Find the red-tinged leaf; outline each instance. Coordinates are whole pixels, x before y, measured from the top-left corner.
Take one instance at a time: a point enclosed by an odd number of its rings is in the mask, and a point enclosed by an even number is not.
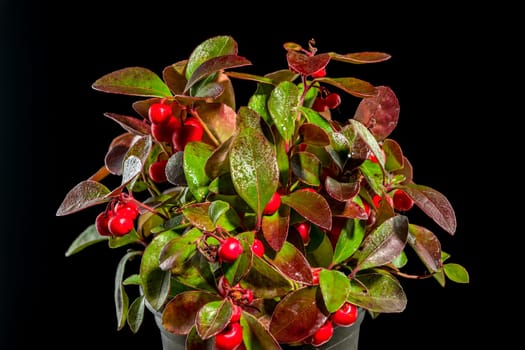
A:
[[[215,83],[220,85],[223,91],[222,94],[215,99],[215,102],[223,104],[227,106],[233,110],[236,110],[236,104],[235,93],[233,85],[228,75],[223,72],[217,72],[217,78],[215,79]]]
[[[152,104],[160,102],[163,99],[159,98],[148,98],[150,99],[141,100],[133,102],[132,105],[133,109],[142,117],[146,120],[149,120],[149,109]]]
[[[253,81],[264,84],[273,85],[274,81],[270,78],[264,76],[260,76],[252,74],[246,73],[228,71],[224,73],[230,77],[245,80]]]
[[[399,117],[400,107],[397,97],[391,88],[386,86],[377,86],[377,95],[363,99],[358,106],[354,116],[354,119],[359,121],[366,126],[379,142],[390,135],[397,125]]]
[[[234,138],[230,137],[215,149],[206,162],[205,166],[205,172],[209,178],[214,179],[220,176],[229,172],[229,157],[231,146],[233,144]]]
[[[205,104],[199,105],[198,110],[199,116],[201,120],[207,127],[216,139],[221,143],[223,143],[227,140],[234,134],[236,127],[236,120],[237,116],[235,111],[227,105],[220,103],[207,103]]]
[[[172,184],[178,186],[187,186],[186,177],[184,171],[184,151],[179,151],[170,156],[166,165],[165,171],[167,180]]]
[[[251,248],[253,244],[254,240],[254,231],[247,231],[239,233],[235,236],[240,242],[242,246],[243,250],[242,254],[232,263],[228,263],[224,262],[222,264],[223,273],[230,285],[234,285],[238,284],[241,280],[247,273],[252,266],[253,254]]]
[[[198,228],[193,228],[181,236],[173,237],[162,246],[156,258],[155,264],[162,270],[166,271],[171,270],[175,275],[181,272],[185,265],[195,253],[198,239],[202,237],[202,233]]]
[[[180,293],[167,303],[162,316],[162,323],[166,330],[177,335],[187,335],[195,324],[197,315],[200,309],[209,302],[216,301],[221,299],[218,295],[206,292],[198,291],[189,291]]]
[[[430,272],[437,272],[441,267],[441,244],[437,237],[429,230],[423,227],[413,224],[409,224],[409,230],[408,243],[414,250]]]
[[[352,199],[356,195],[357,195],[360,189],[360,182],[356,181],[348,182],[340,182],[333,178],[328,175],[325,180],[325,188],[328,194],[333,198],[339,201],[347,201]]]
[[[282,273],[263,259],[253,254],[253,265],[241,282],[241,286],[252,290],[255,298],[262,298],[269,299],[283,296],[290,292],[293,288],[293,283]]]
[[[158,75],[147,68],[137,67],[130,67],[128,68],[124,68],[105,75],[97,80],[92,84],[92,88],[101,92],[147,97],[168,97],[172,95],[169,89]]]
[[[317,81],[331,85],[336,87],[354,96],[361,98],[365,98],[375,96],[377,95],[377,90],[373,85],[368,82],[355,78],[351,77],[339,78],[334,78],[324,77],[322,78],[316,78]]]
[[[269,246],[275,251],[279,251],[282,247],[287,238],[290,220],[290,211],[289,207],[283,207],[272,215],[264,215],[262,218],[262,225],[261,227],[263,235]]]
[[[413,169],[411,164],[407,158],[403,156],[403,168],[400,169],[393,172],[393,174],[403,176],[405,180],[400,183],[405,185],[413,182]]]
[[[215,99],[219,97],[224,92],[224,88],[222,85],[215,82],[211,82],[209,83],[205,83],[198,86],[193,92],[193,96],[197,98],[208,99]]]
[[[288,242],[285,243],[272,259],[272,262],[277,268],[291,279],[298,282],[307,283],[311,283],[312,277],[311,267],[306,258],[295,246]]]
[[[105,156],[104,162],[106,167],[111,174],[119,176],[122,175],[122,164],[127,153],[132,144],[138,140],[138,136],[131,133],[125,133],[115,138],[110,145],[108,151]]]
[[[310,336],[325,323],[328,318],[328,313],[324,310],[322,298],[320,290],[316,285],[299,289],[289,294],[280,301],[276,307],[269,326],[269,330],[280,343],[292,343],[299,342]]]
[[[330,207],[332,211],[332,215],[338,217],[350,218],[354,219],[365,220],[369,217],[368,216],[361,205],[358,204],[352,200],[348,200],[343,202],[337,201],[330,201]]]
[[[62,216],[71,214],[95,205],[108,202],[111,199],[106,196],[110,193],[109,188],[98,182],[90,180],[85,180],[73,187],[66,195],[56,213],[56,216]]]
[[[192,74],[187,83],[183,91],[186,92],[199,81],[208,76],[216,72],[223,71],[221,70],[240,67],[249,65],[253,64],[249,60],[244,57],[233,54],[229,55],[225,55],[211,58],[199,65]]]
[[[355,278],[351,280],[351,288],[348,294],[348,301],[372,312],[385,313],[398,313],[405,310],[407,302],[407,298],[401,285],[395,277],[385,272],[367,272],[358,274]]]
[[[185,342],[181,343],[182,348],[185,348],[185,350],[215,350],[215,347],[213,339],[209,339],[203,340],[198,334],[195,325],[189,332],[185,338]]]
[[[151,126],[145,120],[134,117],[122,115],[114,113],[104,113],[105,116],[115,121],[121,125],[125,130],[131,133],[139,135],[146,135],[151,134]]]
[[[340,271],[334,270],[322,269],[319,275],[320,286],[324,302],[328,311],[332,313],[339,309],[347,299],[347,296],[350,290],[350,281],[346,275]]]
[[[187,82],[184,72],[187,62],[187,60],[182,60],[164,68],[162,73],[163,79],[166,83],[169,88],[174,95],[178,95],[183,94],[184,88]]]
[[[186,78],[189,80],[200,65],[213,58],[226,55],[236,55],[238,52],[238,46],[236,41],[232,37],[223,35],[224,36],[216,36],[207,39],[195,47],[188,60],[185,73]]]
[[[215,301],[210,301],[201,307],[196,316],[196,320],[197,332],[202,339],[209,339],[225,328],[229,322],[232,312],[232,303],[227,298]]]
[[[282,203],[289,206],[306,219],[319,226],[330,231],[332,224],[332,214],[328,203],[324,197],[320,194],[308,191],[298,190],[286,195],[281,196]]]
[[[349,122],[356,134],[358,136],[362,139],[375,156],[378,161],[378,163],[381,167],[381,169],[384,169],[385,163],[385,156],[382,150],[375,137],[364,124],[359,121],[354,119],[350,119]]]
[[[292,42],[287,42],[283,44],[283,46],[286,50],[301,51],[302,51],[302,46],[296,43]]]
[[[385,153],[385,159],[386,157],[385,166],[385,170],[389,172],[393,172],[402,169],[404,165],[404,158],[403,153],[399,144],[395,141],[391,139],[385,139],[382,144],[382,148]]]
[[[408,232],[408,220],[406,216],[398,215],[385,221],[368,235],[363,242],[361,251],[356,269],[365,269],[373,267],[380,266],[390,263],[394,259],[403,251],[407,240]]]
[[[358,64],[377,63],[385,61],[391,58],[391,55],[383,52],[378,52],[368,51],[370,52],[364,51],[366,52],[361,52],[345,54],[338,54],[333,52],[329,53],[330,57],[334,60],[349,63]]]
[[[288,65],[291,71],[297,72],[304,75],[310,75],[326,67],[330,60],[330,55],[326,53],[321,54],[312,56],[308,56],[304,53],[293,50],[288,50],[286,58],[287,58]]]
[[[299,91],[297,87],[294,83],[287,81],[283,81],[276,86],[272,91],[268,100],[268,110],[278,131],[288,145],[295,130],[295,122],[298,115],[299,97]]]
[[[202,203],[197,203],[193,204],[183,207],[182,211],[184,215],[190,222],[194,226],[202,230],[207,231],[213,231],[216,227],[209,215],[209,211],[210,202],[204,202]]]
[[[275,151],[262,132],[256,129],[244,128],[234,138],[230,152],[230,169],[232,181],[238,194],[252,209],[257,214],[257,218],[261,216],[264,208],[277,189],[279,178],[279,171]]]
[[[313,154],[309,152],[298,152],[294,153],[290,161],[291,168],[293,173],[299,180],[308,185],[315,186],[320,186],[321,163],[319,159]]]
[[[327,132],[326,132],[319,126],[315,124],[311,123],[303,123],[299,129],[299,133],[303,138],[303,142],[310,145],[323,147],[330,145],[330,138]]]
[[[414,184],[413,183],[399,188],[404,190],[414,201],[417,206],[447,232],[452,235],[455,233],[457,225],[454,209],[449,201],[443,194],[436,190],[427,186]]]
[[[280,350],[282,349],[278,342],[268,330],[261,322],[260,320],[253,315],[247,312],[243,311],[242,314],[241,320],[240,320],[243,331],[243,340],[245,345],[247,349],[262,350]]]

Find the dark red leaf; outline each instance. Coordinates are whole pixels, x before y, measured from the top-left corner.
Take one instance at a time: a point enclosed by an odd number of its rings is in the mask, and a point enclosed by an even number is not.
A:
[[[399,116],[400,108],[397,97],[391,88],[386,86],[378,86],[376,96],[366,98],[361,101],[355,113],[354,118],[364,124],[376,138],[379,141],[384,139],[390,135],[397,125]]]
[[[287,59],[290,70],[305,75],[310,75],[326,67],[330,60],[330,55],[326,53],[312,56],[308,56],[303,53],[292,50],[287,51]]]

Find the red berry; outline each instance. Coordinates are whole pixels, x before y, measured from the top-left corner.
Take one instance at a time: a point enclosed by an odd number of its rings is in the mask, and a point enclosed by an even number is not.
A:
[[[313,276],[312,280],[312,284],[317,285],[319,284],[319,276],[322,269],[317,267],[318,268],[312,268],[312,276]]]
[[[134,223],[132,219],[127,216],[119,215],[114,214],[109,220],[108,223],[108,228],[112,235],[117,236],[121,236],[125,235],[131,231],[134,227]]]
[[[149,108],[148,112],[148,116],[150,120],[153,124],[163,124],[168,122],[172,114],[172,109],[171,105],[167,104],[165,104],[158,102],[160,103],[153,103]]]
[[[318,112],[324,112],[327,108],[327,106],[324,98],[320,97],[316,97],[312,105],[312,109]]]
[[[219,257],[221,261],[228,262],[233,262],[242,254],[243,250],[242,246],[238,239],[233,237],[229,237],[220,244],[218,251]]]
[[[347,327],[353,324],[356,320],[358,316],[358,310],[357,306],[349,302],[345,302],[338,310],[331,314],[331,320],[334,324],[338,326]]]
[[[163,183],[167,181],[167,176],[165,171],[168,160],[164,159],[165,160],[159,160],[152,163],[151,164],[149,168],[148,173],[150,177],[154,182],[159,183]]]
[[[325,105],[330,109],[334,109],[338,107],[341,103],[341,98],[339,94],[335,93],[329,93],[325,98]]]
[[[133,220],[137,217],[139,213],[139,209],[138,205],[134,202],[130,201],[123,202],[121,201],[116,205],[115,210],[115,214],[129,217]]]
[[[308,243],[308,242],[310,238],[310,231],[311,227],[310,223],[305,221],[306,222],[297,223],[293,225],[294,227],[300,235],[302,239],[304,244]]]
[[[266,205],[263,211],[264,216],[265,215],[271,215],[276,212],[279,208],[281,204],[281,197],[279,193],[275,192],[272,196],[269,201]]]
[[[109,211],[104,211],[97,215],[95,223],[97,225],[95,226],[98,233],[103,236],[110,236],[112,235],[110,231],[109,232],[108,223],[109,219],[114,215],[113,212]]]
[[[232,304],[232,313],[230,318],[230,322],[238,322],[240,319],[242,312],[242,308],[238,305],[236,304]]]
[[[327,73],[326,71],[326,67],[323,67],[323,68],[315,72],[311,75],[314,78],[325,77]]]
[[[201,141],[203,137],[204,133],[204,128],[198,119],[194,117],[188,117],[184,122],[183,126],[172,135],[172,139],[173,146],[176,151],[182,151],[189,142],[196,141]]]
[[[369,204],[368,203],[368,202],[363,201],[363,204],[364,210],[368,217],[369,216],[370,216],[371,209]]]
[[[378,208],[382,199],[380,195],[374,194],[374,196],[372,198],[372,202],[373,202],[375,207]]]
[[[239,322],[230,322],[224,329],[215,336],[215,350],[233,350],[240,346],[243,340],[242,335],[242,328]]]
[[[245,304],[249,304],[253,301],[254,297],[252,290],[248,289],[245,289],[243,295],[243,301]]]
[[[166,123],[162,124],[152,124],[151,127],[152,136],[159,142],[171,142],[174,133],[178,132],[181,128],[181,124],[179,118],[172,116]]]
[[[333,334],[333,326],[332,321],[328,320],[312,335],[311,344],[314,346],[319,346],[326,343],[332,338]]]
[[[254,239],[254,241],[251,247],[252,252],[259,257],[263,257],[265,250],[264,245],[262,241],[258,239]]]
[[[394,192],[393,199],[393,204],[394,208],[401,211],[405,211],[409,210],[413,207],[414,203],[414,200],[410,197],[408,196],[406,192],[400,189],[399,189]]]

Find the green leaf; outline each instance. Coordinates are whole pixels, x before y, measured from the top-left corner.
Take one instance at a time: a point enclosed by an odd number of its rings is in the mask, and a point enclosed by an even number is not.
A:
[[[281,196],[282,203],[291,207],[299,214],[309,221],[325,229],[330,230],[332,225],[332,214],[328,203],[322,195],[313,192],[301,190],[298,190],[286,195]]]
[[[402,169],[404,165],[404,157],[401,148],[397,142],[391,139],[385,139],[382,144],[382,148],[385,153],[386,159],[385,166],[385,170],[389,172],[394,172],[394,171]]]
[[[409,227],[408,244],[412,247],[426,267],[427,267],[430,272],[437,272],[441,267],[441,245],[437,237],[429,230],[423,227],[414,224],[410,224]]]
[[[123,236],[111,236],[109,239],[108,243],[109,247],[113,249],[121,247],[135,243],[141,240],[140,239],[140,238],[137,234],[136,230],[132,228],[132,231],[127,234]]]
[[[350,290],[350,281],[346,275],[339,271],[334,270],[322,269],[319,276],[320,286],[324,302],[328,311],[332,313],[339,309],[344,303]]]
[[[225,328],[229,322],[232,312],[232,305],[230,300],[225,298],[221,300],[211,301],[202,306],[197,313],[195,320],[198,334],[203,339],[209,339]]]
[[[403,251],[393,260],[392,261],[392,265],[399,269],[406,265],[408,261],[408,258],[405,252]]]
[[[245,66],[253,64],[244,57],[233,54],[229,54],[211,58],[199,65],[192,74],[189,78],[183,92],[187,92],[195,83],[212,74],[226,69],[235,68]]]
[[[217,222],[221,216],[225,214],[230,208],[230,204],[227,202],[219,200],[215,201],[213,201],[210,205],[208,209],[208,213],[210,218],[214,224],[217,224]]]
[[[56,213],[56,216],[61,216],[68,215],[98,204],[108,202],[110,199],[106,197],[110,192],[109,188],[98,182],[90,180],[85,180],[73,187],[66,195],[59,207]]]
[[[79,252],[92,245],[99,242],[108,240],[110,238],[106,236],[101,236],[96,229],[95,224],[92,224],[86,228],[83,232],[78,235],[77,237],[71,244],[66,251],[65,256],[68,257]]]
[[[398,280],[393,276],[385,272],[369,272],[358,274],[355,278],[350,281],[351,288],[347,300],[352,303],[373,312],[386,313],[398,313],[404,311],[407,303],[407,299],[402,287]]]
[[[267,139],[260,131],[253,129],[242,129],[235,138],[231,147],[230,156],[230,168],[232,180],[237,193],[253,210],[260,217],[264,208],[277,189],[279,178],[279,171],[275,151]]]
[[[281,350],[282,348],[264,325],[253,315],[247,312],[243,311],[240,322],[243,330],[243,340],[245,345],[247,349],[254,350]]]
[[[381,168],[384,169],[385,165],[385,161],[384,154],[380,146],[373,135],[364,124],[354,119],[349,120],[351,126],[353,127],[356,133],[365,143],[376,157]]]
[[[360,98],[376,96],[377,92],[376,88],[368,82],[355,78],[351,77],[341,78],[334,78],[325,77],[321,78],[316,78],[317,81],[331,85],[336,87],[350,94]]]
[[[211,219],[209,215],[209,210],[210,202],[205,202],[201,203],[197,203],[193,204],[183,207],[182,211],[185,217],[189,220],[191,224],[200,229],[206,231],[215,231],[216,226]]]
[[[181,272],[186,264],[196,252],[196,246],[198,239],[202,237],[202,232],[196,228],[192,228],[181,236],[173,236],[170,234],[163,237],[159,243],[159,247],[151,248],[156,250],[160,248],[158,255],[159,256],[153,255],[151,261],[151,267],[157,266],[163,270],[170,270],[176,274]],[[169,241],[164,240],[169,238]]]
[[[298,179],[307,185],[316,186],[320,186],[321,163],[319,159],[313,154],[308,152],[298,152],[294,153],[290,161],[291,167],[293,172]]]
[[[406,216],[401,215],[397,215],[385,221],[368,235],[363,242],[361,251],[356,269],[364,269],[384,265],[389,263],[399,255],[404,248],[407,240],[408,232],[408,220]]]
[[[309,108],[304,107],[300,107],[301,113],[304,115],[308,122],[319,127],[327,133],[328,135],[334,132],[329,122],[317,112]]]
[[[292,136],[295,130],[295,122],[298,116],[299,96],[299,91],[296,85],[288,81],[284,81],[279,84],[271,93],[268,103],[268,109],[275,125],[280,134],[288,145],[290,144]]]
[[[306,258],[295,246],[288,242],[284,242],[284,243],[280,250],[276,252],[275,256],[272,259],[272,264],[291,279],[298,282],[307,283],[311,283],[312,277],[311,267]]]
[[[133,333],[137,333],[142,325],[144,317],[144,310],[145,306],[144,299],[145,299],[143,295],[138,296],[130,306],[128,313],[127,323]]]
[[[268,110],[268,100],[274,87],[273,85],[263,84],[258,84],[255,92],[250,98],[248,103],[248,107],[260,115],[264,121],[271,125],[273,122],[272,118]]]
[[[243,250],[242,254],[232,263],[228,263],[224,262],[222,264],[223,273],[230,285],[235,285],[239,283],[242,278],[246,275],[251,266],[253,257],[253,253],[251,249],[254,241],[254,231],[246,231],[241,233],[240,233],[235,236],[240,242],[242,246]]]
[[[115,307],[117,319],[117,329],[120,330],[126,325],[128,311],[129,299],[127,294],[124,289],[123,284],[123,278],[125,270],[126,263],[134,257],[141,254],[141,251],[130,251],[122,257],[118,264],[116,272],[115,281],[114,295]]]
[[[166,244],[178,236],[172,231],[166,231],[156,236],[146,248],[142,257],[140,267],[140,274],[142,290],[147,301],[155,310],[160,310],[167,298],[170,286],[170,275],[169,271],[163,271],[159,266],[161,252]]]
[[[448,200],[443,194],[436,190],[427,186],[414,184],[413,183],[401,187],[414,201],[417,206],[447,232],[452,235],[455,233],[457,225],[454,209]]]
[[[186,78],[190,80],[197,68],[202,64],[210,59],[225,55],[234,55],[238,53],[238,47],[236,42],[231,36],[215,36],[204,41],[197,46],[192,52],[188,60],[185,73]]]
[[[212,153],[213,151],[212,146],[202,142],[194,141],[187,144],[184,150],[183,160],[184,164],[184,172],[189,189],[197,201],[202,201],[208,193],[208,189],[207,185],[209,184],[210,180],[206,174],[204,168],[206,162]]]
[[[316,225],[312,225],[310,232],[310,240],[306,248],[307,258],[311,266],[322,267],[329,267],[332,262],[334,252],[332,244],[327,234],[322,231]],[[301,241],[302,244],[302,238]]]
[[[143,283],[139,274],[134,274],[129,276],[123,281],[123,285],[139,285],[139,286]]]
[[[195,326],[193,326],[186,336],[185,340],[186,340],[184,345],[186,350],[215,350],[214,341],[215,340],[211,339],[203,340],[198,334]]]
[[[376,63],[385,61],[391,58],[391,55],[383,52],[364,51],[366,52],[361,52],[345,54],[339,54],[332,52],[329,53],[330,57],[334,60],[348,63],[359,64]]]
[[[209,262],[198,250],[181,268],[178,274],[172,274],[172,277],[178,282],[193,289],[212,292],[216,291],[216,284],[211,266]]]
[[[334,251],[333,262],[334,265],[340,264],[352,256],[357,250],[361,244],[365,234],[365,224],[364,220],[354,219],[346,220],[346,224],[343,228],[339,237]]]
[[[318,286],[309,286],[297,290],[285,296],[277,305],[270,321],[269,329],[277,341],[284,343],[292,343],[299,342],[311,335],[319,328],[323,325],[328,318],[328,313],[322,307],[322,297]]]
[[[181,335],[187,335],[195,324],[196,317],[200,309],[209,302],[218,301],[222,299],[217,294],[199,291],[187,291],[178,294],[171,300],[167,303],[163,313],[162,323],[166,330],[174,334]]]
[[[168,97],[172,95],[169,89],[160,77],[149,69],[140,67],[130,67],[121,69],[105,75],[97,80],[92,84],[92,88],[101,92],[147,97]]]
[[[373,192],[382,196],[385,192],[383,182],[384,184],[384,174],[381,169],[380,165],[376,163],[369,160],[365,160],[359,167],[363,176],[364,176],[368,185],[369,185]]]
[[[264,260],[253,254],[253,264],[247,275],[245,277],[241,282],[241,284],[244,288],[248,288],[252,290],[255,298],[273,298],[283,296],[293,289],[293,283],[288,279],[279,271]]]
[[[457,283],[469,283],[469,275],[467,270],[462,266],[456,263],[447,263],[443,265],[443,269],[446,276],[451,280]]]

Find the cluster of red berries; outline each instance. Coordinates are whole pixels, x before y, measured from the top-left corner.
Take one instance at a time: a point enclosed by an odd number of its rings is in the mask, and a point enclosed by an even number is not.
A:
[[[349,302],[345,302],[340,308],[331,314],[329,319],[327,319],[323,325],[311,336],[310,341],[311,344],[316,347],[324,344],[328,342],[332,338],[334,330],[334,326],[344,327],[348,327],[354,324],[358,317],[358,310],[357,306]]]
[[[340,95],[336,93],[330,92],[332,93],[329,93],[325,96],[317,96],[314,101],[312,105],[312,109],[318,112],[323,112],[327,110],[328,109],[332,110],[336,108],[340,105],[342,101]]]
[[[169,144],[174,152],[182,151],[189,142],[203,140],[204,128],[198,118],[192,115],[188,116],[184,113],[185,107],[175,102],[167,103],[161,101],[151,104],[148,110],[148,116],[151,123],[151,132],[153,137],[159,142],[165,143]],[[165,171],[167,159],[160,159],[151,164],[149,170],[149,175],[154,182],[161,183],[167,181]]]
[[[136,203],[131,200],[116,200],[109,203],[104,211],[102,212],[96,217],[95,226],[98,233],[103,236],[114,236],[119,237],[127,234],[133,230],[135,220],[139,214],[139,209]]]

